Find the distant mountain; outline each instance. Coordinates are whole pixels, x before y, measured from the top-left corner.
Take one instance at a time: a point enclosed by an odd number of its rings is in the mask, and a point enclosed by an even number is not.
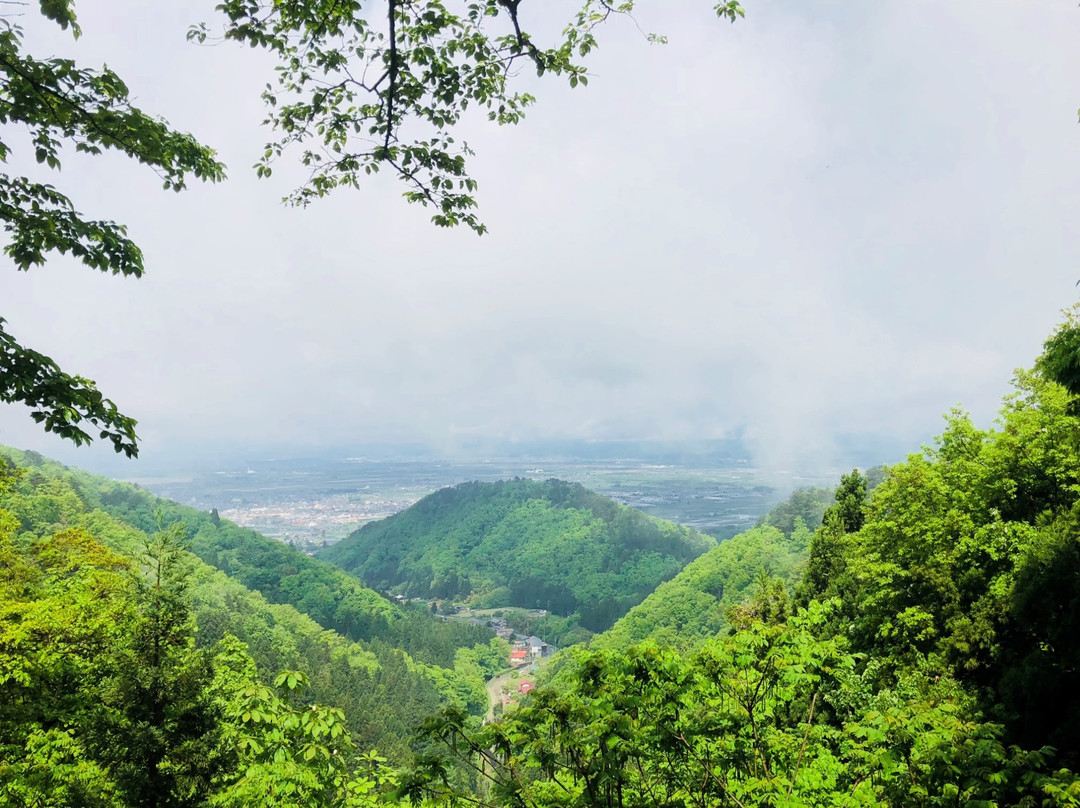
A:
[[[492,483],[472,482],[440,490],[393,517],[366,525],[319,555],[376,588],[418,597],[460,600],[482,607],[511,606],[545,609],[563,616],[578,615],[582,626],[594,631],[603,630],[692,560],[715,545],[714,540],[688,528],[653,518],[576,485],[558,480],[538,481],[516,479]]]

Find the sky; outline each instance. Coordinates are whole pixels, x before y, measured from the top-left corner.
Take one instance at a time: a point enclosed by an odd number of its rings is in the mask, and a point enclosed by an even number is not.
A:
[[[587,89],[522,77],[539,100],[519,127],[495,128],[476,118],[463,124],[487,235],[435,228],[388,174],[299,210],[279,203],[300,175],[288,164],[263,181],[250,170],[267,139],[259,93],[273,72],[266,55],[233,45],[200,47],[184,42],[188,24],[213,17],[210,1],[81,0],[79,42],[28,14],[23,22],[36,55],[71,54],[89,66],[105,62],[125,78],[139,105],[216,148],[230,171],[228,183],[165,193],[153,172],[115,156],[70,155],[59,174],[44,172],[18,144],[7,170],[55,183],[87,215],[124,222],[146,255],[149,272],[140,280],[106,277],[60,257],[25,274],[0,258],[0,314],[18,339],[88,377],[139,422],[143,464],[219,449],[297,454],[382,443],[422,443],[450,456],[464,447],[549,439],[701,440],[741,434],[762,468],[831,463],[851,435],[915,450],[941,430],[943,412],[960,405],[989,426],[1015,368],[1030,366],[1063,310],[1077,301],[1076,238],[1080,198],[1080,11],[1073,0],[746,2],[746,18],[733,25],[716,20],[706,0],[640,0],[639,29],[666,34],[669,45],[648,44],[635,24],[614,20],[601,29]],[[22,407],[0,407],[0,441],[95,469],[110,459],[108,446],[76,450],[41,432]],[[522,3],[541,31],[557,29],[573,3]]]

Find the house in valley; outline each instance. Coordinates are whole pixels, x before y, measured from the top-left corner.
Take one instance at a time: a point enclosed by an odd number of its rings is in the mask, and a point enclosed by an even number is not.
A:
[[[525,639],[525,647],[528,652],[529,658],[534,660],[548,657],[554,654],[556,648],[535,636],[531,636]]]

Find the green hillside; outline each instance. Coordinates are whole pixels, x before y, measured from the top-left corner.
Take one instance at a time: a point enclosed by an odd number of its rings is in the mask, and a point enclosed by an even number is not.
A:
[[[2,448],[0,458],[8,464],[5,485],[0,487],[0,512],[10,533],[9,550],[20,563],[38,569],[38,549],[60,542],[115,553],[118,565],[139,567],[148,544],[161,527],[178,530],[184,537],[185,598],[195,627],[193,643],[207,652],[228,636],[242,640],[264,681],[270,681],[283,669],[304,671],[310,678],[309,698],[346,710],[350,732],[364,748],[375,748],[398,762],[410,759],[410,734],[426,716],[452,703],[481,716],[488,706],[483,680],[502,665],[506,653],[485,629],[459,624],[448,625],[422,609],[406,610],[382,598],[332,566],[303,556],[292,548],[194,510],[165,501],[132,486],[70,469],[31,453]],[[62,604],[50,606],[60,620],[86,619],[86,604]],[[331,628],[346,615],[353,615],[352,638]],[[0,663],[10,659],[0,639]],[[265,592],[252,591],[249,584],[263,585]],[[204,561],[209,558],[219,562],[219,570]]]
[[[592,639],[591,647],[597,649],[621,649],[649,640],[675,648],[690,650],[728,628],[730,610],[753,596],[756,591],[776,580],[793,587],[805,564],[813,529],[820,525],[826,508],[834,498],[831,488],[798,489],[763,517],[758,526],[723,542],[690,563],[674,578],[662,584],[640,604],[634,607],[608,630]]]
[[[759,584],[761,574],[793,583],[806,557],[810,534],[804,527],[789,538],[774,527],[758,527],[740,534],[722,543],[691,563],[674,578],[662,584],[645,600],[621,618],[608,630],[591,639],[591,648],[624,649],[649,639],[672,648],[691,649],[729,627],[728,610],[747,599]]]
[[[716,544],[712,539],[687,528],[650,517],[573,484],[556,480],[543,482],[519,479],[490,483],[467,483],[435,492],[399,514],[365,526],[319,555],[380,590],[391,589],[406,595],[465,601],[477,606],[514,606],[544,609],[563,616],[579,615],[581,624],[594,632],[604,629],[690,561]]]
[[[953,412],[937,444],[886,470],[882,482],[856,471],[843,477],[814,534],[795,521],[788,536],[773,525],[787,522],[787,511],[705,554],[591,644],[564,655],[560,673],[500,722],[474,732],[448,721],[431,728],[453,760],[461,749],[495,749],[514,765],[491,768],[486,793],[513,795],[494,804],[581,805],[892,806],[1080,806],[1080,654],[1076,640],[1080,627],[1080,322],[1071,319],[1050,341],[1034,372],[1019,372],[994,429],[979,429],[964,412]],[[453,799],[433,767],[418,776],[414,789]]]
[[[204,533],[159,511],[150,535],[108,510],[135,506],[105,505],[100,484],[48,462],[0,474],[0,805],[112,808],[150,805],[399,808],[404,805],[569,808],[737,806],[1080,806],[1080,651],[1080,352],[1071,348],[1059,365],[1050,350],[1036,371],[1020,373],[995,430],[978,429],[964,413],[953,413],[938,444],[889,469],[878,487],[857,471],[844,476],[813,534],[803,515],[820,513],[819,493],[794,496],[773,518],[700,556],[588,648],[570,649],[559,676],[486,725],[478,719],[486,699],[484,680],[500,662],[498,643],[455,650],[452,667],[421,663],[379,637],[355,643],[284,604],[275,605],[184,550],[185,535]],[[420,510],[430,530],[455,526],[438,518],[450,510],[470,528],[528,532],[528,513],[549,529],[563,510],[577,519],[589,495],[572,485],[515,482],[442,491]],[[218,541],[213,546],[247,575],[259,575],[258,560]],[[392,604],[371,601],[391,627],[404,620]],[[277,556],[253,541],[248,551],[277,565]],[[1072,324],[1062,338],[1080,346],[1080,325]],[[292,587],[266,582],[274,593],[295,598]],[[552,501],[528,496],[547,489],[565,495]],[[364,752],[373,745],[396,765]],[[577,569],[574,554],[555,559]]]
[[[26,467],[28,474],[23,487],[32,486],[39,503],[48,503],[51,491],[69,489],[86,508],[98,509],[145,533],[153,533],[159,525],[182,521],[187,529],[191,553],[274,603],[291,605],[323,626],[355,641],[379,641],[403,650],[420,661],[446,666],[452,665],[456,649],[487,642],[491,635],[483,629],[462,624],[447,625],[431,616],[424,608],[405,609],[365,586],[331,564],[310,557],[288,545],[204,512],[157,497],[139,487],[62,466],[34,453],[0,448],[0,455],[16,466]],[[46,525],[56,505],[40,504],[39,521]]]

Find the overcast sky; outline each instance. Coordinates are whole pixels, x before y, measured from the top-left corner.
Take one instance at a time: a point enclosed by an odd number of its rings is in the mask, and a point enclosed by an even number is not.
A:
[[[324,449],[338,444],[419,441],[450,451],[464,442],[562,438],[708,439],[743,430],[761,464],[775,466],[830,457],[837,434],[862,433],[919,446],[941,430],[941,413],[959,403],[988,425],[1016,367],[1030,365],[1063,309],[1077,298],[1080,207],[1080,10],[1073,1],[746,2],[747,18],[734,26],[714,20],[709,0],[641,0],[640,27],[669,35],[669,46],[649,45],[633,25],[615,22],[602,29],[588,89],[569,90],[553,79],[536,85],[539,102],[518,128],[466,127],[488,236],[435,229],[388,175],[300,211],[279,205],[293,171],[258,182],[250,169],[266,139],[259,90],[271,77],[265,55],[234,46],[202,48],[184,43],[187,24],[211,17],[211,1],[80,0],[84,36],[77,44],[25,18],[39,51],[72,53],[90,65],[105,61],[126,79],[140,105],[217,148],[230,170],[227,184],[167,194],[151,171],[118,158],[70,157],[53,181],[88,215],[125,222],[146,253],[150,272],[140,281],[103,276],[61,258],[29,273],[0,272],[0,312],[17,338],[92,379],[140,423],[145,463],[202,447]],[[0,408],[0,441],[92,466],[107,447],[72,454],[38,430],[21,407]],[[573,4],[528,0],[521,8],[554,23]],[[41,176],[25,149],[10,162],[12,172]]]

